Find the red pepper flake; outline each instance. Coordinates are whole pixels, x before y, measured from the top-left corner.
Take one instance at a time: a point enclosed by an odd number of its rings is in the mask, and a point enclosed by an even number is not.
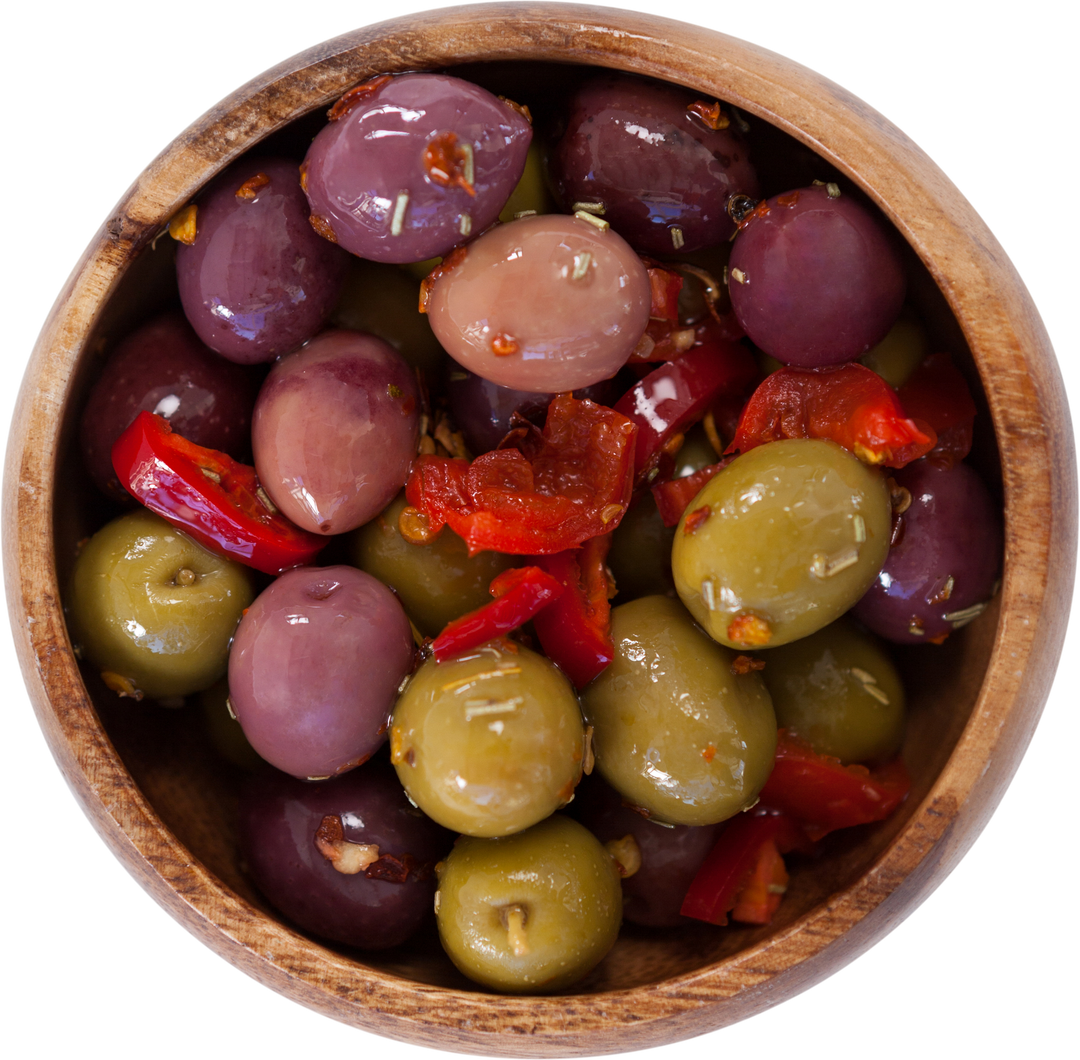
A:
[[[505,96],[499,95],[498,99],[521,116],[532,126],[533,120],[530,109],[527,105],[521,104]]]
[[[419,300],[419,313],[426,313],[432,292],[437,281],[450,272],[464,261],[467,253],[467,247],[461,246],[454,250],[421,281]]]
[[[452,130],[434,136],[428,141],[422,156],[422,163],[428,179],[441,187],[447,188],[456,185],[464,189],[471,196],[475,198],[473,148],[469,143],[459,143],[458,137]]]
[[[730,126],[730,120],[727,115],[723,113],[719,101],[709,104],[700,100],[688,105],[687,112],[701,121],[705,126],[714,131],[724,130]]]
[[[748,613],[741,613],[732,619],[727,630],[727,636],[729,640],[743,647],[752,648],[765,646],[770,642],[772,634],[771,629],[767,621],[756,615]]]
[[[180,210],[169,222],[168,229],[170,236],[174,239],[189,246],[194,244],[197,234],[197,205],[190,204]]]
[[[701,756],[710,764],[717,752],[717,748],[713,744],[709,744],[705,749],[701,751]]]
[[[399,515],[398,522],[398,530],[402,538],[414,545],[426,545],[438,535],[432,531],[428,516],[413,506],[405,506]]]
[[[301,164],[299,168],[299,180],[301,188],[306,194],[307,191],[307,175],[308,163],[306,159]]]
[[[783,896],[786,892],[789,879],[783,860],[777,849],[775,841],[770,839],[765,842],[760,849],[753,870],[738,895],[730,914],[732,919],[741,923],[768,924],[781,903]]]
[[[942,633],[931,637],[927,637],[927,642],[933,644],[938,645],[943,644],[950,634],[948,630]]]
[[[260,172],[243,183],[237,190],[235,194],[237,198],[246,201],[254,201],[257,197],[259,189],[270,184],[270,178],[264,173]]]
[[[312,228],[322,237],[333,243],[338,243],[338,238],[328,220],[319,215],[312,213],[309,217],[309,222]]]
[[[417,863],[416,859],[406,852],[401,859],[389,854],[383,854],[365,870],[365,878],[400,884],[405,883],[410,872],[415,870]]]
[[[747,226],[753,219],[767,216],[770,212],[770,208],[767,201],[763,199],[751,210],[745,213],[737,222],[738,229],[741,230]]]
[[[711,516],[711,509],[707,504],[689,513],[686,517],[683,528],[684,535],[690,535],[696,532]]]
[[[330,121],[336,121],[345,116],[352,108],[372,95],[385,84],[392,80],[392,75],[385,74],[373,77],[363,82],[346,92],[327,112],[327,116]]]
[[[736,676],[741,676],[753,672],[765,669],[765,661],[761,659],[756,658],[743,654],[739,654],[733,661],[731,667],[732,674]]]
[[[799,190],[795,190],[789,193],[777,196],[776,201],[777,205],[785,207],[793,207],[798,203],[800,196]]]
[[[491,344],[492,352],[497,356],[509,356],[515,354],[519,348],[517,342],[510,336],[502,332],[498,332],[492,339]]]

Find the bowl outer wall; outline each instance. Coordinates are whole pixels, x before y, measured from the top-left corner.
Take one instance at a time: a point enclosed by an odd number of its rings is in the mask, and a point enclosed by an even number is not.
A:
[[[24,674],[53,752],[91,818],[131,872],[199,937],[249,973],[310,1006],[385,1034],[446,1048],[531,1055],[616,1051],[662,1043],[735,1021],[804,988],[843,964],[899,922],[933,888],[974,840],[1016,767],[1046,696],[1060,649],[1072,580],[1075,527],[1075,474],[1067,410],[1050,346],[1026,291],[994,239],[943,175],[903,135],[844,90],[776,56],[716,33],[649,17],[564,5],[488,5],[421,16],[359,31],[291,59],[237,92],[174,142],[145,172],[105,225],[66,286],[34,352],[13,424],[5,487],[5,563],[11,612]],[[1006,497],[1007,556],[1002,613],[994,654],[970,723],[930,794],[866,877],[788,929],[712,968],[646,987],[591,997],[587,1009],[572,998],[503,999],[496,1008],[484,995],[417,986],[376,972],[358,984],[354,965],[268,920],[215,881],[165,829],[112,750],[78,676],[59,609],[52,555],[52,484],[72,371],[101,306],[132,259],[198,186],[250,145],[299,114],[325,105],[368,73],[478,59],[523,57],[599,63],[677,80],[767,118],[832,161],[873,197],[908,239],[942,288],[975,354],[999,441]],[[600,1028],[606,1031],[602,1050],[588,1036]],[[344,996],[318,984],[348,983]]]

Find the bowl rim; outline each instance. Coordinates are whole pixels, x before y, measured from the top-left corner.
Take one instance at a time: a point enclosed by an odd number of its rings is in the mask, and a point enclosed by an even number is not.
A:
[[[85,811],[121,861],[154,897],[206,944],[260,981],[320,1012],[386,1036],[446,1049],[502,1055],[592,1055],[663,1044],[735,1022],[798,992],[837,970],[891,930],[939,884],[978,836],[1014,773],[1047,697],[1064,635],[1075,565],[1076,465],[1067,405],[1052,348],[1027,291],[993,236],[948,179],[902,132],[839,86],[773,53],[717,32],[647,15],[561,3],[496,3],[444,9],[375,24],[304,51],[243,86],[178,136],[139,177],[92,241],[52,309],[28,366],[12,423],[4,482],[4,564],[12,626],[27,687],[53,754]],[[942,291],[970,346],[985,391],[1001,457],[1006,519],[1006,566],[994,647],[975,707],[952,755],[924,800],[862,878],[783,930],[714,965],[645,986],[578,997],[500,997],[421,984],[373,969],[358,978],[355,963],[270,920],[222,884],[173,836],[137,788],[98,721],[65,632],[53,555],[53,485],[75,367],[101,309],[132,262],[201,185],[245,150],[294,119],[331,103],[353,84],[374,73],[502,59],[589,63],[680,82],[769,121],[822,155],[868,194],[903,234]]]

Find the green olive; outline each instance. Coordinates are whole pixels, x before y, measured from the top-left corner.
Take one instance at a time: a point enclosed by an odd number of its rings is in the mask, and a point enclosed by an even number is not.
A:
[[[819,630],[852,607],[873,583],[888,554],[891,519],[889,492],[884,475],[830,440],[794,439],[764,444],[741,455],[712,479],[688,506],[676,532],[672,556],[675,590],[696,620],[719,642],[740,649],[779,646]]]
[[[77,559],[72,580],[69,606],[72,638],[113,689],[157,699],[182,696],[206,689],[225,674],[230,642],[244,610],[254,597],[246,568],[211,553],[159,517],[141,508],[108,524],[90,539]]]
[[[646,491],[628,511],[613,534],[607,562],[614,578],[619,600],[628,601],[643,595],[673,593],[670,559],[675,527],[665,527],[651,494]]]
[[[359,529],[351,538],[350,555],[354,564],[394,589],[413,623],[424,635],[435,636],[452,620],[491,601],[488,585],[498,574],[515,564],[514,557],[494,552],[482,552],[470,557],[465,542],[448,527],[428,544],[418,545],[406,541],[399,532],[398,519],[407,502],[403,492],[375,519]]]
[[[899,749],[903,733],[905,702],[904,690],[895,667],[876,639],[846,616],[810,636],[768,652],[763,677],[772,696],[779,726],[806,740],[818,753],[836,757],[846,764],[887,759]]]
[[[703,425],[699,422],[687,432],[683,443],[674,458],[674,465],[671,477],[675,479],[688,476],[703,468],[716,463],[720,458],[710,441]]]
[[[860,363],[874,371],[895,388],[902,386],[914,371],[930,353],[929,340],[925,330],[919,321],[910,312],[904,312],[881,342],[860,358]]]
[[[514,220],[516,215],[523,211],[534,211],[541,214],[554,212],[556,208],[548,189],[547,185],[540,141],[534,139],[530,145],[522,175],[499,215],[499,220],[504,223]]]
[[[227,679],[222,679],[199,694],[199,702],[210,743],[226,761],[248,772],[255,772],[264,768],[265,762],[251,746],[231,709]]]
[[[391,731],[391,757],[402,783],[414,804],[443,826],[468,835],[487,837],[511,835],[540,821],[571,800],[582,771],[585,733],[576,694],[561,670],[545,658],[510,641],[499,640],[440,664],[430,657],[412,677],[394,709]]]
[[[438,887],[435,899],[440,939],[451,960],[468,977],[494,989],[513,993],[548,992],[566,988],[586,975],[608,952],[618,936],[622,907],[620,878],[613,858],[582,824],[556,815],[521,833],[502,839],[459,838],[448,858],[437,867]]]
[[[773,767],[777,728],[769,694],[759,674],[732,672],[736,653],[715,643],[696,625],[678,601],[653,595],[613,609],[611,620],[616,659],[582,693],[586,720],[594,726],[593,745],[598,771],[623,797],[661,822],[682,825],[708,825],[725,820],[753,803]]]

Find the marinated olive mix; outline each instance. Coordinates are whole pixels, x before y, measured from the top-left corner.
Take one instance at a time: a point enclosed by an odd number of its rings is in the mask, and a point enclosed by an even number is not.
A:
[[[812,635],[770,651],[762,675],[771,694],[778,726],[807,741],[818,753],[838,758],[845,763],[860,763],[886,759],[899,749],[903,733],[905,699],[903,687],[893,664],[876,639],[846,616]]]
[[[214,555],[157,516],[141,508],[109,523],[86,543],[77,560],[70,588],[69,616],[73,640],[113,690],[125,695],[158,699],[184,696],[207,688],[226,673],[230,641],[245,608],[252,602],[253,592],[247,572],[240,565]]]
[[[556,815],[519,834],[499,839],[461,838],[439,868],[436,907],[440,937],[449,956],[464,974],[489,987],[511,993],[551,992],[567,987],[587,974],[615,943],[621,917],[620,878],[614,860],[591,833],[572,820]]]
[[[598,771],[625,799],[659,821],[683,825],[706,825],[721,822],[751,805],[770,773],[775,748],[776,722],[768,692],[758,673],[734,674],[735,653],[709,640],[677,601],[651,595],[612,610],[612,633],[616,654],[613,663],[583,692],[585,719],[594,727],[593,745]]]
[[[487,837],[510,835],[542,820],[570,801],[583,769],[584,735],[578,700],[568,680],[554,664],[526,648],[507,641],[495,641],[440,665],[431,657],[414,673],[394,710],[391,735],[391,757],[409,797],[435,821],[468,835]]]
[[[882,472],[866,466],[841,446],[827,440],[796,439],[765,444],[743,454],[716,475],[690,503],[676,533],[672,555],[676,591],[695,619],[719,642],[735,648],[775,647],[807,635],[830,623],[856,603],[876,577],[888,553],[891,517],[889,490]]]

